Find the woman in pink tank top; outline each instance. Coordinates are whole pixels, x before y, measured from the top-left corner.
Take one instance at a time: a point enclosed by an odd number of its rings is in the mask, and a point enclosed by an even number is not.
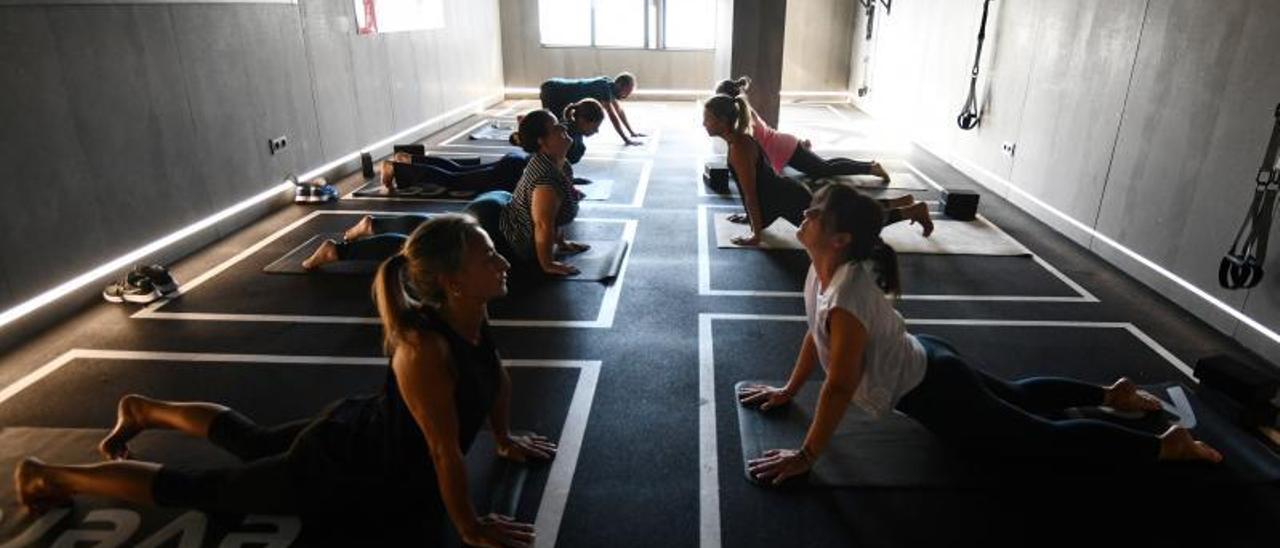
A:
[[[807,141],[802,141],[792,134],[778,131],[770,126],[752,110],[752,137],[760,144],[775,172],[781,174],[784,167],[789,166],[812,178],[821,178],[842,175],[873,175],[881,178],[888,182],[890,176],[877,161],[861,161],[838,157],[827,159],[821,158],[811,151]],[[716,93],[736,97],[749,89],[750,78],[745,75],[735,80],[724,80],[716,87]]]

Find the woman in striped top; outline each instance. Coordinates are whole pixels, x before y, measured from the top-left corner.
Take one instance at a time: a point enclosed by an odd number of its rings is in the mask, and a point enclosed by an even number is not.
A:
[[[572,142],[565,127],[559,124],[554,114],[545,110],[535,110],[526,115],[520,120],[517,136],[518,143],[531,157],[512,194],[512,199],[501,212],[499,227],[517,261],[536,264],[544,273],[560,276],[578,274],[576,267],[555,260],[556,253],[567,254],[579,253],[589,249],[587,245],[565,239],[562,228],[576,218],[581,194],[574,188],[572,169],[566,157]]]

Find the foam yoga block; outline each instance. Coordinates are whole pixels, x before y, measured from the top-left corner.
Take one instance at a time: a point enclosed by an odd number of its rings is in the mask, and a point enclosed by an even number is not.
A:
[[[973,487],[1043,483],[1113,482],[1119,473],[1132,482],[1169,483],[1192,485],[1265,483],[1280,480],[1280,458],[1254,437],[1230,423],[1188,389],[1172,382],[1143,387],[1164,401],[1166,411],[1153,417],[1135,418],[1093,410],[1085,415],[1157,435],[1171,424],[1181,424],[1225,455],[1223,465],[1196,463],[1161,463],[1124,466],[1112,463],[1093,464],[968,457],[944,443],[916,421],[898,412],[876,420],[859,414],[855,408],[845,415],[828,446],[808,475],[808,484],[831,486],[878,487]],[[744,464],[773,448],[799,448],[815,415],[821,383],[808,383],[786,407],[764,412],[737,404],[744,474],[751,481]],[[762,384],[781,387],[786,381],[742,381],[735,386],[735,393],[745,385]]]
[[[960,189],[947,189],[943,195],[944,203],[944,213],[949,217],[959,220],[968,221],[973,220],[976,216],[979,200],[979,194],[973,191]]]
[[[726,163],[719,162],[710,162],[704,165],[703,181],[705,185],[716,193],[724,194],[729,192],[729,185],[730,174]]]

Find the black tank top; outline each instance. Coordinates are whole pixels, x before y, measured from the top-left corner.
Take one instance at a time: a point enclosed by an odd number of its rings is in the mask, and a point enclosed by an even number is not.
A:
[[[755,167],[757,198],[762,215],[762,228],[766,228],[779,217],[785,218],[797,227],[803,219],[803,211],[809,207],[812,197],[807,188],[800,182],[776,173],[768,162],[764,150],[754,138],[746,136],[758,152]],[[735,181],[740,180],[730,162],[729,167]],[[739,185],[739,193],[743,192]]]
[[[395,481],[398,487],[421,492],[425,495],[436,496],[436,476],[428,445],[422,431],[401,395],[399,382],[392,368],[388,367],[384,388],[380,393],[370,397],[348,399],[338,404],[328,418],[346,426],[347,438],[343,445],[354,446],[355,451],[347,454],[360,464],[371,466],[376,474]],[[458,443],[463,454],[468,451],[488,416],[496,399],[501,371],[500,359],[492,340],[487,323],[482,326],[480,340],[474,345],[456,333],[433,309],[424,308],[420,315],[423,330],[437,333],[444,337],[448,345],[454,379],[453,395],[458,423]]]

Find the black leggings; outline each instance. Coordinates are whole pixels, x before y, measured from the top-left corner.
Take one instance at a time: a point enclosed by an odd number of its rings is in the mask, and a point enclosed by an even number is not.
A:
[[[813,178],[818,178],[842,175],[864,175],[869,173],[874,162],[859,161],[841,157],[826,159],[822,158],[803,146],[798,145],[787,165]]]
[[[374,235],[349,242],[341,242],[337,244],[338,259],[346,261],[383,261],[399,252],[410,234],[421,224],[430,218],[426,214],[403,214],[386,216],[373,216],[373,229]]]
[[[1103,402],[1105,389],[1099,386],[1062,378],[1030,378],[1014,382],[1004,381],[975,369],[946,341],[926,335],[916,336],[926,349],[928,364],[924,380],[898,402],[897,409],[914,418],[941,438],[973,452],[1008,457],[1063,459],[1070,458],[1098,461],[1139,463],[1156,461],[1161,442],[1157,436],[1099,420],[1085,419],[1055,419],[1051,416],[1070,407],[1097,406]]]
[[[209,426],[208,440],[246,463],[235,467],[197,470],[166,465],[160,468],[152,484],[153,501],[159,506],[197,508],[210,511],[260,513],[295,513],[303,511],[305,499],[298,496],[296,454],[309,444],[294,443],[303,440],[305,431],[316,421],[312,419],[299,420],[270,428],[262,427],[237,412],[229,410],[215,417]]]
[[[507,155],[495,161],[473,165],[460,164],[447,158],[414,155],[411,163],[392,162],[395,182],[403,186],[414,186],[429,183],[438,184],[450,190],[475,191],[503,190],[512,191],[527,161],[518,155]]]

